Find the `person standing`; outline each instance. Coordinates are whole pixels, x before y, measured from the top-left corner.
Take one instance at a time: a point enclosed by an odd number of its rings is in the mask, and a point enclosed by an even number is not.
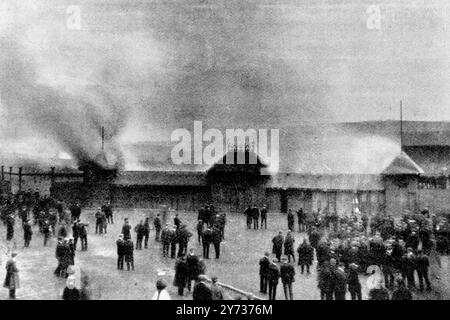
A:
[[[48,221],[49,220],[45,220],[42,225],[42,230],[44,237],[44,246],[47,246],[48,241],[51,235],[51,229],[52,229]]]
[[[294,229],[294,219],[295,219],[294,215],[291,208],[290,210],[289,208],[287,216],[288,230],[289,230],[293,231]]]
[[[142,250],[142,244],[145,232],[145,228],[143,222],[143,220],[142,220],[135,226],[134,230],[136,234],[137,239],[136,240],[136,250]]]
[[[74,247],[76,251],[76,249],[79,237],[79,231],[78,220],[77,220],[73,222],[72,229],[72,236],[74,239]]]
[[[293,266],[289,263],[288,263],[286,258],[282,258],[282,263],[280,267],[280,274],[283,286],[286,301],[287,300],[293,300],[293,296],[292,285],[295,280],[295,270]]]
[[[249,207],[244,211],[244,215],[246,215],[246,219],[247,229],[251,229],[252,221],[252,210],[251,206],[247,206]]]
[[[75,221],[80,219],[81,213],[81,207],[79,203],[78,202],[71,206],[70,209],[72,221]]]
[[[17,253],[13,252],[11,255],[10,259],[7,261],[6,266],[6,275],[3,286],[7,289],[9,290],[9,298],[12,299],[16,299],[16,290],[21,287],[20,286],[19,275],[19,271],[16,265],[16,259]]]
[[[268,280],[269,269],[270,265],[269,252],[265,252],[265,253],[264,257],[260,259],[259,263],[260,269],[259,268],[260,282],[260,293],[267,294]]]
[[[263,228],[263,224],[266,230],[267,228],[267,208],[265,204],[260,211],[261,221],[261,229]]]
[[[14,231],[15,219],[13,214],[9,214],[7,217],[6,222],[7,232],[6,239],[7,241],[11,241],[14,237]]]
[[[170,258],[172,259],[176,258],[176,251],[177,243],[179,243],[179,232],[177,231],[175,226],[173,226],[172,229],[169,229],[170,250]],[[180,254],[180,251],[179,252]]]
[[[343,263],[339,263],[339,265],[333,268],[333,280],[334,278],[333,284],[334,294],[335,300],[344,300],[346,299],[347,277],[347,276],[344,269],[344,265]]]
[[[187,287],[189,291],[191,291],[191,287],[192,281],[197,281],[200,274],[200,261],[199,257],[195,254],[195,250],[194,249],[190,249],[188,256],[187,255],[186,259],[188,274],[188,280]]]
[[[253,206],[251,215],[252,215],[253,224],[253,228],[255,229],[259,229],[259,219],[260,213],[259,209],[255,206]]]
[[[162,232],[161,237],[161,239],[163,247],[163,257],[167,257],[169,255],[169,251],[171,242],[171,232],[168,225],[166,225]]]
[[[198,242],[200,245],[202,242],[202,236],[204,229],[204,224],[202,220],[198,220],[197,224],[197,228]]]
[[[179,217],[179,215],[180,214],[176,213],[174,219],[174,224],[177,230],[179,229],[181,225],[181,221]]]
[[[294,248],[294,244],[295,240],[291,233],[291,230],[288,230],[284,241],[284,253],[288,258],[289,264],[292,256],[294,263],[295,261]]]
[[[218,259],[220,258],[220,246],[222,239],[222,235],[221,231],[217,228],[213,228],[212,231],[212,242],[214,246],[215,254],[215,258]]]
[[[29,220],[28,219],[24,222],[23,226],[24,234],[24,247],[29,247],[30,243],[30,242],[32,239],[32,235],[33,233],[31,224]]]
[[[297,211],[298,227],[299,233],[305,231],[306,231],[306,214],[303,210],[303,208],[301,208]]]
[[[107,220],[107,223],[113,224],[113,215],[112,206],[110,201],[107,202],[102,208],[103,211]]]
[[[283,248],[284,239],[282,235],[282,233],[280,230],[279,234],[272,239],[273,247],[272,251],[275,255],[279,262],[281,261],[282,250]]]
[[[302,244],[298,247],[297,251],[298,255],[298,264],[301,268],[301,274],[305,273],[304,272],[305,267],[306,267],[306,271],[309,275],[310,273],[310,266],[312,265],[314,258],[314,248],[309,244],[308,243],[306,239],[304,239]]]
[[[192,238],[192,233],[187,230],[186,225],[182,224],[180,227],[177,231],[178,234],[177,235],[179,245],[178,256],[181,256],[186,254],[187,252],[188,243],[190,239],[191,236]]]
[[[184,289],[187,285],[188,279],[188,267],[186,261],[186,256],[181,256],[183,257],[178,258],[175,264],[174,286],[178,287],[178,295],[182,297],[184,293]]]
[[[131,239],[131,225],[129,223],[128,217],[124,219],[124,224],[123,224],[121,232],[123,235],[125,240],[130,239]]]
[[[209,254],[210,244],[212,243],[213,237],[213,233],[212,231],[208,226],[207,229],[203,231],[202,236],[203,255],[203,258],[208,259],[209,259]]]
[[[125,238],[124,248],[125,250],[125,260],[127,267],[127,271],[130,271],[130,266],[132,271],[134,271],[135,267],[134,266],[134,245],[132,240],[130,239],[132,238]]]
[[[276,300],[276,292],[280,276],[280,272],[275,259],[270,263],[269,268],[268,278],[269,296],[269,300]]]
[[[358,266],[354,263],[350,263],[349,266],[349,272],[347,278],[348,289],[350,293],[351,297],[351,300],[362,300],[362,297],[361,284],[359,280],[358,270]]]
[[[123,239],[123,235],[121,233],[116,241],[117,251],[118,258],[117,263],[117,269],[119,270],[123,270],[124,266],[125,247],[125,243]]]
[[[103,218],[104,214],[101,210],[101,208],[98,208],[97,212],[95,214],[96,224],[95,233],[98,234],[103,234]]]
[[[144,248],[146,249],[148,248],[148,244],[150,232],[150,226],[149,217],[146,217],[144,224]]]
[[[429,272],[428,272],[430,264],[428,256],[424,254],[423,250],[419,250],[418,255],[416,261],[416,267],[418,275],[420,292],[424,290],[424,279],[427,287],[426,289],[427,291],[431,291],[431,285],[429,277]]]
[[[157,214],[157,215],[153,221],[155,232],[155,241],[159,242],[160,241],[160,237],[162,226],[161,220],[160,218],[160,214]]]
[[[87,228],[88,224],[83,222],[79,222],[77,223],[78,229],[78,234],[80,239],[81,245],[81,251],[87,251],[88,247],[87,231],[86,226]]]

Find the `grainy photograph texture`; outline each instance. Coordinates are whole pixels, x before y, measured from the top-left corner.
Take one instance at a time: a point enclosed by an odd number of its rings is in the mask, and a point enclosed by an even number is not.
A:
[[[449,254],[450,218],[450,3],[446,0],[191,0],[0,0],[0,248],[0,299],[39,300],[443,300],[450,298]]]

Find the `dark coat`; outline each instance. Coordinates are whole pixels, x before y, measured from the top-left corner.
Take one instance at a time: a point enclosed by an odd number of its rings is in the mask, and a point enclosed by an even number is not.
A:
[[[269,272],[270,261],[268,257],[264,257],[259,261],[260,269],[259,274],[263,276],[267,276]]]
[[[280,266],[280,273],[281,279],[283,283],[290,283],[295,281],[295,271],[294,267],[290,264],[285,263]]]
[[[347,278],[347,280],[349,291],[357,291],[362,288],[359,280],[359,276],[357,270],[351,269],[350,268]]]
[[[123,235],[125,240],[126,239],[131,238],[131,225],[127,224],[124,224],[122,227],[122,232],[121,232]]]
[[[161,230],[161,221],[159,217],[155,217],[155,219],[153,221],[154,226],[155,230]]]
[[[197,277],[201,274],[200,265],[200,260],[198,256],[196,255],[188,255],[186,259],[187,269],[190,279],[197,279]]]
[[[213,237],[213,233],[211,229],[205,229],[202,233],[202,243],[206,245],[212,243]]]
[[[188,267],[185,259],[178,259],[175,264],[175,273],[173,285],[179,287],[186,287],[189,276],[188,271]]]
[[[117,254],[120,256],[125,255],[125,244],[124,240],[120,239],[119,238],[116,242],[117,248]]]
[[[291,235],[287,236],[286,237],[284,243],[284,253],[285,255],[294,254],[294,244],[295,240],[293,236]]]
[[[16,263],[13,259],[9,259],[7,262],[6,267],[6,275],[3,286],[8,289],[13,290],[11,289],[16,289],[20,287],[19,278],[18,272],[19,272],[18,268],[16,267]]]
[[[67,287],[64,288],[62,299],[65,300],[80,300],[80,291],[76,288],[70,289]]]
[[[298,248],[297,250],[298,254],[298,265],[312,265],[314,258],[314,248],[310,245],[306,243],[302,243]]]
[[[279,235],[276,235],[272,240],[273,246],[273,250],[271,251],[275,254],[282,254],[283,245],[284,241],[283,236]]]
[[[204,282],[200,282],[196,284],[195,285],[193,289],[193,296],[192,294],[193,300],[212,300],[212,291],[209,286],[205,283]]]
[[[309,241],[311,245],[313,248],[317,248],[317,246],[321,238],[321,237],[320,233],[316,230],[313,230],[309,236]]]
[[[280,276],[280,271],[278,267],[275,263],[271,263],[269,266],[268,279],[269,282],[273,284],[278,284],[278,283]]]

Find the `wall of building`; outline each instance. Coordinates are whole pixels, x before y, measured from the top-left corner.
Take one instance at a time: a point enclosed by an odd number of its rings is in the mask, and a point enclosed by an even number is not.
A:
[[[418,194],[418,209],[422,210],[426,208],[430,210],[431,213],[450,213],[450,189],[419,189]]]
[[[386,189],[385,193],[386,197],[386,213],[396,216],[398,216],[408,212],[415,212],[419,209],[418,181],[418,177],[410,175],[408,176],[391,176],[385,177],[385,185]]]

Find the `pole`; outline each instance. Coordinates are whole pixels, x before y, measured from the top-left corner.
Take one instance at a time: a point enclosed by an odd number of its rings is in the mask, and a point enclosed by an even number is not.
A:
[[[1,179],[3,182],[4,178],[4,167],[2,164],[1,169]]]
[[[104,128],[102,125],[101,132],[102,145],[101,149],[103,153],[104,150]]]
[[[403,115],[402,104],[402,100],[400,100],[400,142],[401,152],[403,152]]]
[[[18,171],[19,177],[19,193],[22,189],[22,167],[19,167],[19,173]]]

